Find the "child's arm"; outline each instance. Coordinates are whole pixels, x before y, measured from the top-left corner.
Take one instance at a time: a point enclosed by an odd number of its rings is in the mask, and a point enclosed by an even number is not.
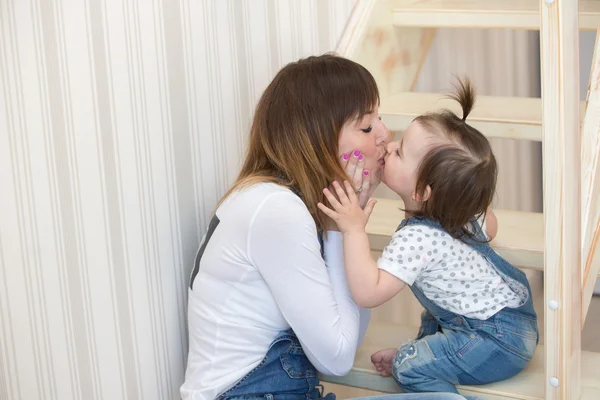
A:
[[[344,256],[350,289],[358,305],[369,308],[375,307],[387,301],[404,288],[406,284],[401,280],[390,274],[380,269],[370,255],[370,247],[365,228],[366,224],[375,204],[375,200],[371,200],[363,210],[360,208],[356,194],[348,182],[344,182],[347,195],[338,183],[334,181],[333,185],[340,200],[335,198],[328,189],[323,190],[325,195],[335,210],[332,210],[320,203],[318,205],[321,210],[335,221],[343,234],[344,242]]]
[[[364,232],[352,231],[343,231],[344,245],[344,255],[350,288],[356,301],[361,307],[372,308],[384,303],[393,297],[403,289],[406,284],[401,280],[383,270],[380,270],[370,254],[370,247],[367,234]]]

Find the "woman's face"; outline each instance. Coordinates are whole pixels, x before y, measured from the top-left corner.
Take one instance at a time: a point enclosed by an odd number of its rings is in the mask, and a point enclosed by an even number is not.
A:
[[[344,126],[340,135],[339,142],[339,157],[348,152],[352,157],[354,151],[358,150],[364,155],[364,170],[368,171],[372,176],[370,181],[380,182],[382,168],[384,164],[384,158],[386,154],[386,148],[387,144],[390,140],[390,134],[386,126],[380,119],[377,106],[372,113],[365,115],[362,119],[349,121]]]

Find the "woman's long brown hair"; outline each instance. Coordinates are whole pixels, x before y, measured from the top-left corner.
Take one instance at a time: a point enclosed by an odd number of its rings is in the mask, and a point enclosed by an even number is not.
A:
[[[257,105],[250,131],[249,141],[243,165],[235,183],[223,197],[219,204],[234,191],[261,182],[273,182],[296,190],[302,198],[315,221],[318,229],[323,229],[323,217],[316,204],[325,200],[322,191],[336,179],[348,177],[339,162],[338,143],[343,126],[350,121],[361,118],[374,110],[379,101],[379,93],[373,76],[362,66],[350,60],[330,54],[320,56],[312,56],[289,64],[279,71],[262,95]]]

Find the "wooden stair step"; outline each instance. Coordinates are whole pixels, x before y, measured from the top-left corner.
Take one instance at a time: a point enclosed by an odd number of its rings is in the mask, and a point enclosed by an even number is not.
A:
[[[322,381],[378,391],[392,393],[401,391],[392,379],[379,376],[370,361],[370,356],[373,352],[386,348],[396,348],[406,341],[415,337],[418,329],[414,327],[409,327],[390,322],[372,321],[367,331],[363,344],[357,353],[354,366],[349,374],[343,377],[337,377],[321,376]],[[486,399],[524,399],[531,400],[544,398],[544,347],[540,344],[532,361],[525,370],[510,379],[496,383],[478,386],[457,386],[462,395],[475,396]],[[582,352],[581,362],[582,380],[582,400],[597,400],[600,388],[600,353]]]
[[[501,97],[478,96],[474,107],[467,119],[470,125],[479,130],[488,137],[495,137],[538,141],[542,141],[541,114],[541,98]],[[459,105],[456,101],[445,98],[443,94],[431,93],[405,92],[382,99],[379,112],[386,126],[392,131],[400,131],[406,128],[414,118],[420,115],[442,109],[450,109],[462,118],[462,112]]]
[[[468,123],[488,137],[537,141],[542,141],[542,106],[540,98],[508,97],[477,96],[475,106],[468,118]],[[446,98],[442,94],[411,92],[405,92],[382,99],[379,112],[388,128],[392,131],[403,131],[416,116],[441,109],[450,109],[461,118],[462,112],[457,102]],[[581,102],[581,109],[582,121],[585,114],[585,102]]]
[[[507,210],[494,210],[498,220],[498,232],[496,237],[491,243],[492,247],[504,258],[517,267],[542,271],[544,264],[544,221],[543,214],[539,213],[523,212]],[[379,198],[366,228],[370,240],[371,250],[381,252],[389,242],[393,234],[404,217],[404,212],[400,209],[404,206],[401,200]]]
[[[499,28],[540,30],[540,23],[539,0],[503,0],[499,1],[483,0],[402,0],[395,3],[393,11],[393,25],[404,27],[418,27],[481,28]],[[592,0],[580,0],[579,5],[579,24],[580,30],[596,30],[600,23],[600,2]]]

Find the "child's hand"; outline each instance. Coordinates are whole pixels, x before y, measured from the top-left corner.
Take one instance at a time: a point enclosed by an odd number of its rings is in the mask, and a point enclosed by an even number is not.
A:
[[[363,210],[360,206],[358,198],[352,187],[348,181],[344,181],[345,191],[337,181],[333,181],[333,187],[339,199],[339,202],[329,189],[325,188],[323,191],[326,197],[335,210],[333,210],[321,203],[318,203],[318,208],[337,223],[339,229],[342,233],[355,232],[364,232],[366,224],[376,202],[374,199],[369,201]]]
[[[371,355],[371,360],[374,366],[381,376],[392,376],[392,365],[397,349],[392,348],[381,350]]]
[[[496,236],[498,229],[498,222],[494,212],[493,212],[491,207],[487,209],[486,218],[486,232],[485,232],[488,238],[488,240],[493,240]]]

